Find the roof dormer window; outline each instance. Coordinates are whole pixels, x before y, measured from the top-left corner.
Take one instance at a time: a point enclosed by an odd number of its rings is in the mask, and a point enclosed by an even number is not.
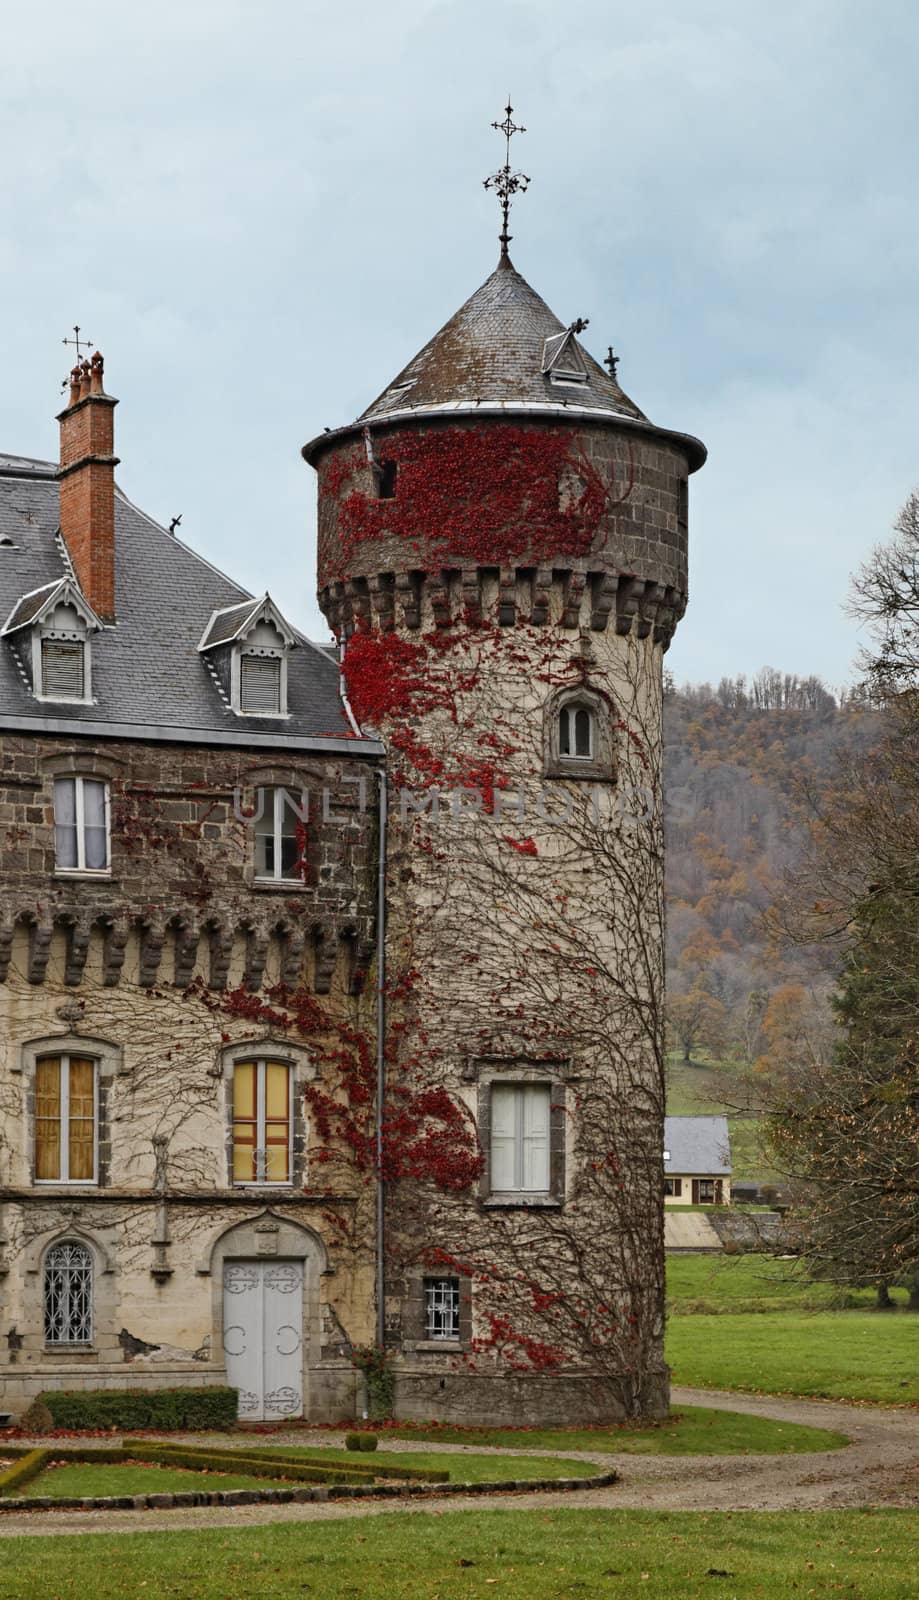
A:
[[[10,640],[17,645],[19,655],[31,669],[31,685],[34,694],[39,700],[84,703],[91,702],[91,635],[102,626],[71,579],[63,579],[21,598],[2,631],[4,636],[18,636]],[[19,640],[27,641],[24,650]]]
[[[283,694],[283,657],[279,655],[241,650],[239,664],[239,708],[242,715],[280,715],[284,714]]]
[[[86,642],[81,640],[71,641],[45,636],[41,638],[41,693],[43,698],[54,699],[81,700],[85,699],[86,657]]]
[[[284,717],[288,715],[287,692],[289,651],[298,643],[295,635],[267,594],[260,600],[249,600],[213,613],[198,648],[230,709],[239,717]]]

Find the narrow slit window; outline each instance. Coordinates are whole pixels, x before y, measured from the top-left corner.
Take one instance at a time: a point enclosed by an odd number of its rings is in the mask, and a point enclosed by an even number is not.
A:
[[[378,483],[378,499],[390,499],[395,498],[398,466],[394,460],[382,459],[379,464]]]
[[[287,1064],[263,1060],[236,1063],[233,1079],[233,1182],[239,1184],[285,1184],[290,1182],[291,1164],[291,1070]]]
[[[37,1063],[35,1085],[35,1145],[34,1176],[37,1183],[95,1183],[97,1179],[97,1087],[96,1064],[92,1059],[65,1054],[58,1057],[41,1058]]]

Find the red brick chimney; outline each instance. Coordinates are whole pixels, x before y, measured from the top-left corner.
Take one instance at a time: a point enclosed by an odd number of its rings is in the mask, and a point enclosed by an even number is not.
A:
[[[82,592],[100,618],[111,622],[115,616],[114,470],[119,461],[113,452],[113,412],[117,401],[103,392],[103,356],[96,351],[90,360],[81,361],[71,370],[69,404],[57,417],[60,424],[60,527]]]

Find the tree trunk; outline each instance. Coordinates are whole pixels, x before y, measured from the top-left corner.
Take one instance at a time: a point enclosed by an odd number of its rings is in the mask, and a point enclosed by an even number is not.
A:
[[[909,1285],[909,1296],[907,1304],[907,1310],[919,1312],[919,1280],[913,1280]]]
[[[880,1283],[877,1287],[877,1304],[876,1309],[881,1310],[891,1310],[896,1308],[890,1296],[889,1287],[886,1283]]]

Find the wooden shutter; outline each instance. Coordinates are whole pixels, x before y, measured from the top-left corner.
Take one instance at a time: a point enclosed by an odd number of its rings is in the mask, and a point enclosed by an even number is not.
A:
[[[289,1069],[285,1064],[268,1062],[264,1065],[265,1141],[266,1156],[265,1179],[270,1182],[288,1182],[290,1178],[289,1166],[290,1148],[290,1090]]]
[[[233,1076],[233,1182],[252,1183],[256,1176],[255,1155],[257,1140],[257,1064],[253,1062],[236,1063]]]
[[[69,1180],[92,1182],[95,1178],[95,1067],[92,1060],[70,1057],[69,1068]]]
[[[550,1091],[548,1085],[528,1084],[520,1087],[522,1134],[522,1188],[527,1191],[548,1192],[550,1185],[549,1159],[550,1107]]]
[[[699,1198],[700,1193],[699,1180],[695,1178],[692,1181],[692,1204],[697,1205],[701,1202]]]
[[[491,1130],[490,1153],[491,1157],[490,1186],[494,1192],[512,1191],[517,1187],[516,1172],[516,1085],[494,1084],[491,1090]]]
[[[278,714],[281,710],[280,698],[281,690],[281,660],[277,657],[242,654],[240,661],[240,709],[243,714]]]
[[[46,638],[41,643],[42,675],[42,695],[51,698],[82,698],[84,694],[84,644],[79,641],[65,641]]]
[[[35,1151],[35,1176],[36,1180],[55,1181],[61,1178],[61,1062],[59,1058],[45,1058],[38,1061],[36,1068]]]

